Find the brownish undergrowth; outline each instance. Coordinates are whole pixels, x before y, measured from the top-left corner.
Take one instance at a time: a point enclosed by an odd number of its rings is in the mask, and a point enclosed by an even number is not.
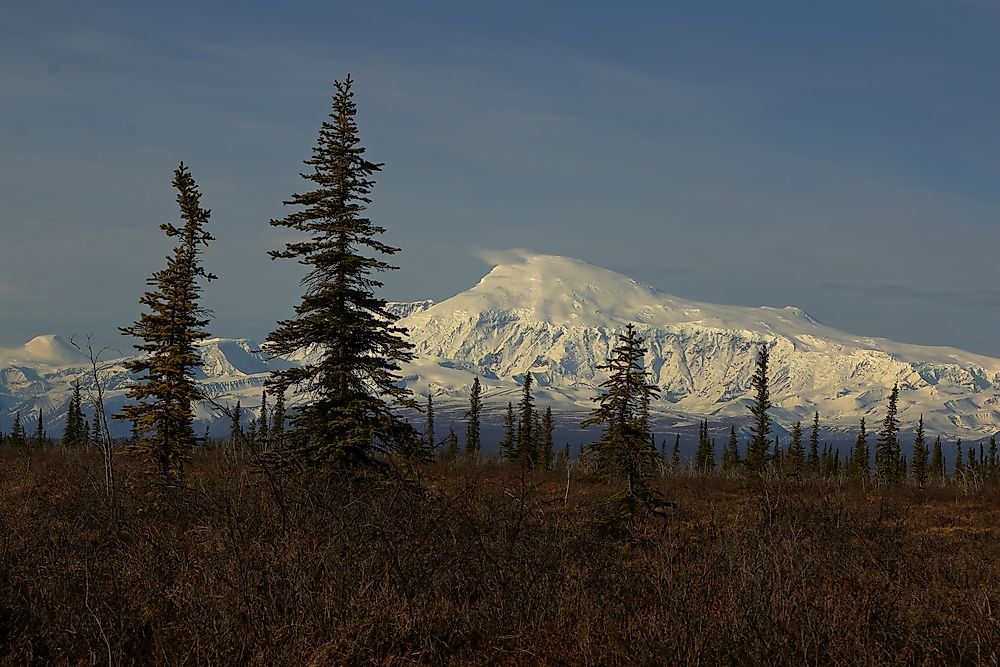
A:
[[[484,664],[996,664],[1000,642],[1000,547],[997,497],[903,490],[879,496],[860,489],[714,478],[666,478],[658,482],[675,507],[666,517],[646,517],[615,535],[594,528],[615,488],[577,475],[567,491],[564,473],[527,474],[508,466],[435,465],[424,470],[420,487],[329,479],[284,480],[276,491],[251,470],[212,453],[195,456],[186,488],[151,491],[135,473],[123,467],[120,506],[112,511],[104,501],[99,459],[84,453],[0,451],[0,660],[12,664]]]

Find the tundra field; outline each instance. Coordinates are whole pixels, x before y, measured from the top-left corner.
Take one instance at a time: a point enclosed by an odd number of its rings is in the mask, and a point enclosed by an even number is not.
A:
[[[669,504],[661,515],[647,514],[608,527],[609,499],[620,489],[590,478],[578,469],[529,472],[510,464],[435,463],[415,471],[412,483],[287,476],[273,479],[219,451],[196,452],[183,487],[152,488],[131,458],[118,462],[118,496],[110,503],[105,495],[102,462],[97,453],[0,449],[0,662],[7,664],[482,664],[997,664],[1000,648],[1000,586],[997,491],[953,488],[875,490],[847,484],[666,474],[653,481]]]

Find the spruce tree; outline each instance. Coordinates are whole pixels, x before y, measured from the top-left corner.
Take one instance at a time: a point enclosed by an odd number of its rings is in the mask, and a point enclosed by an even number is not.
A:
[[[473,381],[470,393],[470,407],[467,413],[466,436],[465,454],[466,458],[477,458],[481,449],[481,417],[482,395],[481,383],[477,375]]]
[[[797,421],[793,427],[791,437],[791,442],[788,451],[788,474],[794,478],[801,478],[803,470],[805,453],[804,448],[801,421]]]
[[[836,462],[833,445],[824,444],[823,449],[823,453],[821,461],[821,477],[825,479],[833,479],[836,474]]]
[[[724,472],[731,473],[736,471],[741,464],[738,446],[738,442],[735,425],[732,424],[726,449],[726,455],[724,458]]]
[[[140,340],[134,346],[141,354],[126,364],[137,377],[127,396],[135,402],[124,405],[118,417],[132,421],[138,440],[129,446],[129,451],[145,457],[150,468],[166,479],[176,481],[183,477],[184,464],[195,442],[193,427],[193,403],[204,397],[193,375],[202,363],[196,344],[210,335],[204,329],[208,322],[207,311],[199,305],[201,290],[200,279],[210,281],[216,277],[203,270],[200,257],[202,250],[213,238],[204,228],[210,217],[210,212],[200,207],[201,192],[183,162],[174,172],[173,186],[178,190],[177,201],[184,224],[181,228],[169,223],[160,226],[167,237],[178,241],[164,269],[155,272],[148,282],[151,288],[139,301],[147,309],[132,326],[119,329],[124,334]]]
[[[942,448],[941,436],[937,436],[933,447],[929,469],[929,476],[932,481],[937,484],[941,484],[945,477],[945,461]]]
[[[698,438],[695,456],[694,467],[695,471],[701,473],[707,472],[710,443],[708,433],[708,424],[707,419],[699,422]]]
[[[990,439],[988,459],[988,476],[990,480],[995,481],[998,473],[998,461],[996,440],[996,436],[994,434]]]
[[[267,395],[267,391],[264,387],[261,392],[261,398],[257,422],[258,438],[262,449],[268,449],[270,437]]]
[[[242,421],[242,409],[240,401],[237,401],[231,415],[229,441],[230,447],[234,450],[238,450],[241,446],[243,436]]]
[[[886,416],[876,442],[875,463],[875,477],[879,484],[885,485],[897,481],[900,456],[898,438],[897,406],[899,393],[898,384],[894,384],[888,402]]]
[[[674,444],[672,450],[670,462],[670,467],[673,473],[679,472],[680,466],[680,433],[676,434]]]
[[[913,447],[912,478],[914,482],[917,486],[922,488],[927,485],[929,478],[929,464],[928,450],[925,439],[923,418],[921,414],[919,419]]]
[[[541,457],[541,461],[545,469],[551,469],[553,464],[554,448],[554,422],[551,407],[547,406],[542,420],[541,433],[542,446]]]
[[[100,448],[104,446],[104,434],[101,428],[101,423],[100,416],[96,411],[92,418],[88,438],[91,445]]]
[[[34,437],[34,443],[36,447],[40,447],[44,445],[47,439],[47,436],[44,427],[42,409],[39,408],[37,416],[36,429]]]
[[[412,359],[412,344],[405,340],[406,332],[375,291],[383,286],[375,275],[397,268],[377,257],[393,255],[399,250],[377,239],[386,231],[365,216],[374,182],[371,177],[383,167],[366,159],[359,139],[351,77],[337,83],[329,120],[322,123],[318,139],[301,177],[310,182],[311,191],[293,195],[285,204],[299,209],[270,225],[301,234],[300,240],[286,242],[283,249],[269,252],[272,258],[294,260],[310,268],[303,281],[305,290],[292,319],[284,320],[267,337],[268,352],[276,356],[293,354],[312,347],[321,351],[315,361],[273,372],[268,385],[281,389],[296,385],[310,392],[315,399],[297,409],[291,420],[295,456],[311,467],[381,467],[378,455],[408,447],[413,440],[413,431],[389,404],[418,409],[407,389],[399,385],[401,364]]]
[[[764,342],[759,349],[755,373],[752,378],[752,387],[755,392],[755,401],[749,408],[753,418],[751,429],[751,438],[748,448],[745,463],[748,472],[755,474],[763,473],[765,467],[767,454],[770,444],[769,438],[771,430],[772,421],[767,411],[772,407],[769,394],[768,379],[769,347]]]
[[[285,400],[285,390],[280,387],[276,389],[275,400],[275,404],[272,413],[270,428],[270,440],[272,448],[280,449],[284,446],[286,413]]]
[[[509,460],[515,460],[517,455],[514,409],[512,403],[508,402],[507,410],[505,415],[504,428],[504,437],[500,447],[500,452],[503,457]]]
[[[256,448],[258,445],[258,433],[257,420],[256,416],[251,416],[248,425],[246,438],[251,447]]]
[[[73,393],[68,404],[67,417],[62,442],[63,446],[73,448],[78,448],[84,446],[86,439],[85,435],[86,423],[82,411],[82,403],[80,383],[76,380],[73,384]]]
[[[854,481],[860,481],[866,478],[870,475],[870,451],[868,446],[867,437],[866,422],[863,416],[860,422],[858,437],[854,446],[851,458],[851,475]]]
[[[962,439],[958,438],[955,444],[955,461],[954,466],[953,479],[957,481],[962,476],[965,467],[963,461]]]
[[[817,410],[814,414],[814,419],[810,435],[809,451],[806,465],[811,476],[817,476],[820,471],[819,442],[819,414]]]
[[[460,455],[459,442],[456,432],[454,430],[453,426],[450,426],[447,440],[446,459],[449,461],[456,461]]]
[[[432,395],[429,388],[426,405],[425,424],[424,436],[425,442],[431,452],[436,447],[435,423],[435,418]]]
[[[27,445],[27,437],[21,419],[19,411],[15,413],[10,439],[12,447],[22,447]]]
[[[538,464],[537,438],[536,440],[534,399],[531,391],[532,375],[530,371],[525,373],[522,385],[522,397],[518,407],[517,458],[524,465],[530,467]]]
[[[608,372],[609,376],[600,386],[600,394],[592,399],[597,404],[582,426],[602,424],[605,428],[600,438],[589,447],[598,473],[613,478],[623,478],[626,482],[626,496],[633,499],[647,499],[650,492],[644,481],[653,473],[656,453],[649,448],[648,406],[652,398],[659,397],[659,388],[649,382],[649,372],[645,370],[643,362],[646,351],[643,339],[636,332],[633,325],[629,323],[619,339],[608,360],[597,368]]]

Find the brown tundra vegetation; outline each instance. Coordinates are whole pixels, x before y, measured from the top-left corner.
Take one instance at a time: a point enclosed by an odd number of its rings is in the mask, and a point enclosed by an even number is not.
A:
[[[219,452],[196,453],[183,488],[152,489],[128,460],[120,462],[116,503],[105,500],[101,457],[84,452],[0,450],[0,661],[6,664],[249,664],[253,665],[402,664],[651,664],[996,665],[1000,648],[1000,542],[996,491],[900,488],[879,492],[845,484],[699,476],[664,476],[655,483],[670,505],[663,515],[644,515],[612,531],[599,527],[615,488],[573,471],[534,472],[506,464],[432,464],[419,471],[419,484],[284,477],[275,483]]]

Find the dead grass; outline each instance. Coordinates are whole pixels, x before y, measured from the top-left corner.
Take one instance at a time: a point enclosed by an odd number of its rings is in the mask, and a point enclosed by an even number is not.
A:
[[[420,487],[339,479],[285,480],[277,498],[259,476],[212,453],[197,456],[186,489],[151,492],[125,463],[121,507],[112,512],[103,502],[97,456],[36,451],[31,458],[0,450],[0,661],[11,664],[482,664],[998,664],[1000,589],[997,495],[962,496],[951,490],[901,490],[882,497],[828,483],[798,485],[687,477],[662,479],[663,495],[678,504],[668,518],[642,518],[624,535],[608,536],[593,528],[614,488],[576,477],[566,499],[564,474],[527,474],[503,465],[428,467]]]

